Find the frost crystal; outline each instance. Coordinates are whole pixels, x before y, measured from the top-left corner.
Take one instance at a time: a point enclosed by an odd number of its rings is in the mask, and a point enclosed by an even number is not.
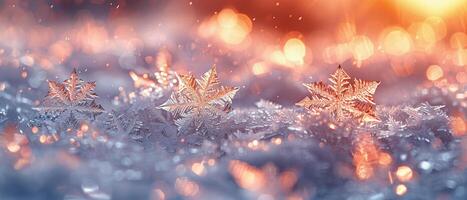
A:
[[[131,137],[135,139],[140,139],[140,138],[137,133],[137,132],[141,130],[143,125],[142,121],[139,120],[135,112],[128,110],[130,109],[126,109],[122,111],[114,110],[108,113],[106,122],[105,123],[107,130],[113,133],[117,134],[122,137]],[[137,137],[139,138],[134,138]]]
[[[255,104],[257,108],[245,109],[235,109],[229,116],[234,122],[238,128],[235,130],[241,131],[233,135],[238,139],[267,139],[287,132],[286,129],[293,129],[298,126],[297,122],[301,115],[293,109],[287,108],[282,108],[282,106],[266,100],[260,100]]]
[[[58,120],[66,125],[73,126],[77,125],[78,120],[92,118],[104,112],[103,107],[95,102],[97,95],[93,92],[96,86],[95,82],[85,82],[81,79],[80,79],[75,69],[74,69],[69,78],[62,83],[60,83],[53,81],[48,81],[49,91],[47,95],[39,107],[34,108],[46,116],[50,117],[54,122]]]
[[[201,127],[213,122],[218,118],[230,110],[232,100],[238,90],[236,87],[225,87],[220,85],[215,67],[204,74],[201,79],[195,79],[193,75],[179,75],[179,81],[180,85],[178,91],[173,93],[170,99],[162,105],[160,107],[172,113],[175,118],[175,122],[179,129],[185,129],[194,126],[196,130],[200,130]]]
[[[383,107],[378,107],[378,117],[382,120],[373,127],[371,132],[376,133],[377,138],[387,138],[392,136],[405,137],[415,136],[422,138],[425,134],[423,126],[432,126],[442,124],[447,124],[448,120],[448,116],[446,114],[442,109],[445,106],[433,106],[427,103],[423,103],[417,106],[409,106]]]
[[[365,121],[373,121],[377,119],[375,117],[373,95],[379,83],[375,81],[367,81],[355,79],[353,85],[349,84],[350,76],[339,66],[335,73],[334,73],[329,80],[334,84],[332,86],[328,86],[321,82],[316,82],[303,85],[308,88],[309,92],[313,95],[311,99],[308,96],[296,104],[307,109],[316,109],[322,111],[329,111],[339,122],[350,117],[354,117],[359,118]]]

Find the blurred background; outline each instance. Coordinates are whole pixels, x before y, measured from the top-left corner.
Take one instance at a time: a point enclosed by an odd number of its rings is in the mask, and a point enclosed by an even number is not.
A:
[[[165,1],[155,0],[66,0],[1,0],[0,6],[0,77],[2,82],[7,81],[11,84],[25,84],[32,89],[47,90],[46,79],[65,79],[73,67],[81,70],[84,80],[97,80],[97,93],[104,98],[111,98],[123,90],[131,91],[136,87],[145,87],[137,80],[152,73],[164,70],[200,75],[213,65],[217,66],[223,84],[242,87],[234,103],[248,106],[262,98],[286,105],[292,105],[308,94],[301,83],[315,81],[325,81],[339,64],[353,77],[369,80],[379,80],[381,84],[376,93],[376,103],[381,104],[395,104],[406,101],[410,93],[420,87],[439,86],[462,90],[467,80],[465,67],[467,63],[467,1],[463,0],[288,0],[238,0],[224,1],[190,0]]]
[[[241,199],[244,190],[251,190],[265,199],[273,199],[261,194],[276,194],[285,189],[297,191],[295,199],[324,195],[329,199],[395,199],[394,194],[409,199],[466,199],[467,141],[464,136],[466,132],[467,44],[467,0],[171,0],[0,0],[0,123],[3,127],[0,144],[5,150],[0,152],[0,198],[28,199],[100,199],[146,199],[153,195],[156,200],[178,195],[204,199]],[[201,75],[215,64],[222,85],[241,87],[232,105],[249,127],[242,127],[219,146],[225,154],[209,143],[204,144],[198,149],[189,149],[183,134],[178,134],[169,117],[157,109],[149,110],[146,103],[152,108],[165,101],[167,93],[176,82],[175,73]],[[326,81],[340,64],[352,78],[381,81],[374,98],[380,112],[388,116],[405,115],[400,119],[388,118],[377,133],[395,134],[389,139],[377,139],[357,128],[341,127],[326,120],[310,120],[289,108],[309,94],[302,84],[317,81]],[[98,102],[109,112],[120,102],[131,102],[131,98],[142,97],[136,106],[140,111],[123,110],[111,113],[131,125],[125,134],[92,124],[82,123],[79,129],[62,132],[29,125],[36,112],[31,108],[39,104],[48,91],[47,80],[64,81],[75,67],[84,81],[97,81]],[[148,135],[140,136],[141,143],[125,142],[121,145],[119,135],[129,135],[134,132]],[[258,109],[241,109],[254,106],[262,98],[288,107],[282,110],[266,102]],[[281,121],[288,117],[294,121],[312,123],[292,127]],[[176,153],[160,151],[158,145],[170,150],[180,148]],[[350,141],[349,133],[358,132],[358,138]],[[137,123],[141,118],[144,125],[140,132]],[[395,110],[384,105],[403,105]],[[248,159],[235,160],[237,154]],[[312,139],[302,138],[302,131]],[[408,124],[413,117],[416,125]]]

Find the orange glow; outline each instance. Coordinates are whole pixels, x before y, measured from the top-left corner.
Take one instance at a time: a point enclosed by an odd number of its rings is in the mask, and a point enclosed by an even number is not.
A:
[[[415,67],[414,65],[416,60],[412,58],[404,58],[400,59],[398,58],[395,58],[391,59],[391,66],[395,74],[399,76],[408,76],[414,73]]]
[[[81,131],[85,132],[89,130],[89,126],[86,124],[82,124],[80,128]]]
[[[443,77],[443,70],[440,66],[436,65],[433,65],[429,66],[426,72],[427,79],[433,81],[437,80]]]
[[[367,59],[374,54],[374,46],[371,40],[366,36],[361,35],[363,36],[358,36],[354,37],[350,44],[352,50],[353,58],[358,61],[361,61]]]
[[[191,169],[193,172],[194,173],[199,176],[200,176],[204,175],[205,171],[205,169],[203,163],[193,163],[191,167]]]
[[[214,159],[209,159],[208,162],[209,167],[210,166],[214,166],[216,164],[216,160]]]
[[[467,49],[459,49],[455,51],[453,57],[453,63],[458,66],[463,66],[467,65]]]
[[[104,51],[108,46],[109,38],[107,30],[103,27],[98,25],[94,22],[92,21],[88,21],[90,22],[85,22],[84,25],[80,26],[79,30],[76,31],[76,41],[81,48],[82,51],[89,54],[96,53],[100,53]]]
[[[378,164],[384,166],[389,166],[392,162],[392,158],[388,153],[382,152],[378,149],[370,133],[361,133],[356,140],[356,143],[353,154],[353,160],[355,167],[355,173],[358,179],[363,180],[369,179],[374,175],[374,171]]]
[[[460,83],[462,84],[463,83],[467,83],[467,72],[459,72],[456,76],[456,80]],[[467,96],[466,94],[465,96]]]
[[[11,152],[14,153],[18,152],[21,148],[22,147],[18,144],[16,143],[10,143],[7,145],[7,149]]]
[[[177,178],[175,182],[175,188],[179,194],[190,197],[195,196],[198,194],[199,190],[199,185],[185,177],[180,177],[182,178]]]
[[[274,139],[273,140],[274,144],[279,145],[282,143],[282,139],[280,138],[276,138]]]
[[[402,182],[406,182],[411,180],[413,176],[413,172],[411,168],[407,166],[401,166],[397,168],[396,173],[397,178]]]
[[[364,180],[368,179],[372,177],[374,173],[374,170],[372,166],[363,164],[361,164],[356,166],[356,170],[355,172],[358,178],[362,180]]]
[[[452,48],[457,49],[466,49],[467,47],[467,34],[463,32],[457,32],[453,34],[450,39],[450,44]]]
[[[252,30],[252,24],[251,20],[248,16],[244,14],[238,13],[232,9],[226,8],[221,11],[216,15],[209,19],[205,21],[200,25],[198,29],[198,33],[203,37],[210,37],[215,35],[227,44],[233,45],[237,45],[243,42]]]
[[[223,9],[218,15],[217,20],[220,25],[221,26],[225,28],[232,28],[236,26],[237,25],[237,21],[238,19],[237,14],[234,10],[230,9],[226,8],[228,9]]]
[[[298,179],[296,172],[289,170],[285,171],[279,176],[281,186],[284,191],[288,191],[289,190],[294,186]]]
[[[447,30],[446,24],[442,18],[435,16],[430,16],[424,20],[424,23],[429,24],[432,28],[435,34],[436,40],[436,41],[440,41],[442,39],[446,36]]]
[[[47,142],[47,136],[45,135],[41,135],[39,138],[40,143],[44,143],[43,144]]]
[[[58,157],[58,162],[67,167],[71,169],[77,169],[80,165],[80,159],[76,156],[72,154],[70,154],[64,151],[60,151],[58,154],[57,159]]]
[[[27,78],[28,74],[28,72],[26,71],[22,71],[21,74],[22,79],[23,78]]]
[[[250,148],[253,149],[261,149],[265,147],[265,146],[262,142],[261,144],[258,140],[254,140],[250,142],[246,145]]]
[[[397,184],[395,191],[397,195],[401,196],[403,195],[408,191],[407,187],[403,184],[399,184],[398,186]]]
[[[380,165],[389,166],[392,162],[392,158],[388,153],[382,152],[384,153],[380,153],[378,162]]]
[[[135,88],[146,87],[154,87],[156,86],[155,82],[149,79],[147,74],[139,75],[132,71],[130,71],[129,74],[131,78],[132,78],[134,82],[134,86]]]
[[[448,15],[453,13],[458,9],[462,7],[462,4],[465,4],[465,1],[461,0],[408,0],[410,1],[404,0],[400,0],[397,2],[405,8],[418,14],[429,16],[430,15]]]
[[[330,64],[341,63],[345,61],[345,60],[349,58],[353,55],[349,46],[351,46],[346,43],[342,44],[338,44],[334,46],[326,47],[323,52],[323,58],[326,63]]]
[[[293,63],[299,64],[303,64],[304,62],[304,58],[306,54],[306,47],[304,43],[300,39],[296,38],[291,38],[286,41],[286,42],[283,47],[283,50],[285,58],[289,61]]]
[[[66,41],[61,40],[52,44],[49,49],[49,54],[56,59],[62,62],[68,59],[68,58],[72,53],[73,49],[71,44],[70,43]]]
[[[258,194],[271,195],[273,196],[279,193],[289,193],[295,185],[298,179],[298,176],[295,170],[291,169],[286,170],[281,173],[278,173],[278,170],[274,164],[270,163],[265,164],[261,169],[259,169],[244,162],[238,160],[230,161],[229,170],[235,181],[239,186],[247,190],[254,192]],[[272,184],[280,186],[280,191],[271,190],[271,186]]]
[[[285,56],[282,51],[278,50],[273,51],[270,55],[270,60],[275,63],[286,66],[289,66],[287,65],[287,61],[285,57]]]
[[[410,26],[408,30],[411,34],[413,39],[414,39],[414,44],[417,49],[424,50],[431,50],[434,46],[437,40],[436,39],[436,34],[430,24],[423,22],[421,23],[415,23]]]
[[[16,159],[15,161],[14,168],[17,170],[21,169],[29,164],[32,156],[31,150],[29,146],[28,147],[29,142],[26,136],[23,135],[18,132],[15,126],[11,124],[7,124],[4,130],[4,134],[0,134],[0,145],[10,152],[12,156]]]
[[[388,54],[399,56],[407,53],[411,50],[412,42],[410,36],[405,30],[401,28],[396,27],[387,30],[384,32],[388,32],[383,36],[382,45],[382,47],[384,51]]]
[[[17,170],[19,170],[23,168],[29,164],[30,162],[29,158],[20,158],[15,162],[14,167]]]
[[[342,42],[348,42],[352,40],[356,34],[356,28],[355,24],[347,22],[343,23],[341,23],[338,25],[337,32],[337,38]]]
[[[153,200],[164,200],[165,198],[165,193],[160,189],[155,189],[153,192]]]
[[[171,54],[166,50],[165,49],[161,49],[159,53],[157,54],[156,61],[156,65],[159,71],[164,72],[168,72],[169,68],[169,62],[170,64],[172,57],[171,59]]]
[[[467,130],[466,121],[462,116],[454,116],[456,117],[451,117],[451,120],[450,125],[453,131],[454,135],[458,136],[462,136],[466,134]]]
[[[31,131],[34,135],[35,134],[39,131],[39,128],[35,126],[34,125],[31,129]]]
[[[262,75],[268,72],[269,71],[266,65],[266,63],[262,62],[256,62],[258,63],[254,63],[252,67],[252,73],[257,76]]]
[[[267,178],[264,173],[260,170],[246,163],[236,160],[234,160],[230,162],[229,166],[229,170],[238,185],[243,188],[246,189],[253,191],[257,191],[263,187],[266,183]]]
[[[355,171],[357,178],[364,180],[371,178],[373,175],[373,165],[378,159],[378,150],[370,134],[366,133],[367,134],[359,134],[353,155],[353,161],[356,168]]]

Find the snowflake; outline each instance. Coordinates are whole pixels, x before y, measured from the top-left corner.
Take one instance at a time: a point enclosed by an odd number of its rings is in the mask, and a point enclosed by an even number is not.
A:
[[[179,129],[193,125],[199,130],[199,128],[207,123],[212,123],[212,121],[230,111],[232,100],[239,88],[221,86],[218,79],[216,68],[214,67],[204,74],[201,79],[195,79],[193,75],[179,75],[179,86],[178,91],[173,93],[170,98],[162,105],[160,107],[172,113],[175,118],[175,122]]]
[[[309,92],[313,95],[311,99],[308,96],[296,104],[307,109],[315,109],[321,111],[327,111],[340,122],[345,118],[354,117],[364,120],[362,121],[375,121],[376,119],[373,97],[373,95],[379,83],[375,81],[367,81],[355,79],[353,85],[349,84],[350,76],[339,66],[335,73],[329,79],[333,84],[332,86],[328,86],[321,82],[316,82],[303,85],[308,88]]]
[[[88,82],[84,83],[84,81],[80,79],[75,69],[74,69],[69,78],[62,83],[60,83],[53,81],[48,81],[49,91],[47,95],[39,107],[34,108],[49,117],[51,117],[54,121],[58,118],[65,124],[75,126],[78,120],[79,119],[88,118],[92,118],[104,112],[103,107],[95,102],[97,96],[93,91],[96,86],[95,82]]]
[[[128,137],[135,138],[140,130],[141,130],[143,126],[143,122],[140,121],[137,115],[137,113],[129,109],[122,109],[120,110],[111,110],[106,117],[105,124],[107,128],[107,130],[111,132],[116,134],[121,137]]]

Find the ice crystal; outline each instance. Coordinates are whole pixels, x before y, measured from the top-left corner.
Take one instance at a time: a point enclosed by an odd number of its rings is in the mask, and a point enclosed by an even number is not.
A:
[[[427,133],[424,132],[425,126],[437,126],[448,123],[448,117],[442,109],[445,106],[433,106],[427,103],[422,103],[422,104],[415,106],[406,105],[390,107],[378,107],[378,117],[382,120],[375,125],[370,132],[376,133],[377,138],[386,138],[394,136],[403,137],[408,137],[415,136],[421,139],[423,139]],[[437,129],[442,129],[442,127],[438,127]]]
[[[201,79],[197,79],[192,75],[179,75],[179,86],[178,91],[174,92],[169,99],[162,105],[160,107],[172,113],[175,118],[175,122],[179,129],[185,129],[193,125],[197,131],[202,127],[210,123],[214,123],[215,120],[229,111],[231,106],[232,100],[238,89],[234,87],[226,87],[220,85],[215,67],[214,67],[204,74]]]
[[[284,134],[291,130],[303,131],[299,124],[303,113],[298,113],[296,109],[288,108],[283,108],[282,106],[266,100],[261,100],[256,103],[256,108],[244,109],[235,109],[229,116],[236,125],[229,125],[237,131],[232,135],[239,139],[244,139],[248,140],[255,139],[267,139],[275,136]]]
[[[143,127],[143,122],[139,120],[136,113],[129,109],[123,109],[121,110],[113,110],[107,114],[105,123],[107,130],[122,137],[130,137],[134,139],[141,139],[138,133]]]
[[[375,81],[366,81],[358,79],[355,79],[352,86],[349,81],[352,78],[339,66],[335,73],[329,79],[333,84],[332,86],[328,86],[321,82],[316,82],[308,84],[304,84],[312,95],[312,98],[307,97],[296,104],[300,106],[309,109],[316,109],[322,111],[329,111],[339,122],[347,118],[352,117],[359,118],[365,121],[376,121],[375,114],[373,95],[379,83]]]
[[[104,110],[101,105],[97,104],[95,100],[98,96],[93,92],[96,86],[95,82],[85,82],[81,79],[79,77],[75,69],[74,69],[69,78],[62,83],[55,82],[55,81],[48,80],[49,92],[40,105],[41,106],[34,108],[46,116],[50,117],[54,121],[59,120],[64,124],[72,126],[76,126],[80,119],[86,119],[93,118],[105,111]]]
[[[428,121],[438,117],[446,117],[446,114],[440,109],[444,107],[445,106],[431,106],[430,104],[426,103],[422,103],[420,106],[416,107],[410,107],[408,106],[403,108],[403,111],[409,115],[409,118],[407,122],[410,125],[414,125],[418,124],[422,121],[424,120]]]

